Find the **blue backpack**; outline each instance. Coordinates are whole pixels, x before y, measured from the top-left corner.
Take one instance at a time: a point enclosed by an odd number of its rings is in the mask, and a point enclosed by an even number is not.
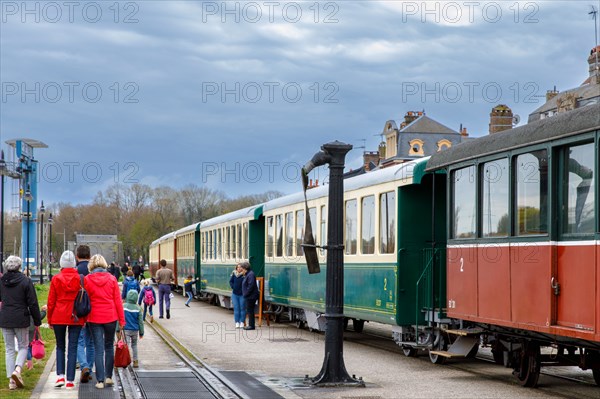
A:
[[[135,279],[133,280],[126,280],[125,282],[126,284],[125,297],[129,291],[133,289],[139,292],[139,283]]]

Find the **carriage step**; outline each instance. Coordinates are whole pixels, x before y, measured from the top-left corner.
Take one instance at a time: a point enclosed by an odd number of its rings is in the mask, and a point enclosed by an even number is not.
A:
[[[471,350],[479,344],[479,336],[459,336],[446,351],[451,356],[441,355],[447,357],[465,357],[469,354]]]
[[[448,330],[444,330],[446,333],[461,336],[473,336],[481,334],[483,331],[483,329],[477,328],[473,329],[462,329],[464,330],[457,329],[453,330],[449,329]]]

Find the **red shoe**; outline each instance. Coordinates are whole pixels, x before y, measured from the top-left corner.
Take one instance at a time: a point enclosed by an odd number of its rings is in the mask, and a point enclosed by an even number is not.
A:
[[[65,385],[65,378],[61,378],[63,377],[57,379],[54,385],[54,387],[59,388]]]
[[[67,382],[66,384],[66,388],[67,390],[71,390],[75,388],[75,386],[73,382]]]

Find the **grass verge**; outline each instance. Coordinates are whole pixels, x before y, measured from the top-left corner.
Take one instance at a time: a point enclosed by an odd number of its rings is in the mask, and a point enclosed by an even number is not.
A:
[[[46,356],[40,360],[34,360],[34,365],[32,369],[28,371],[25,366],[22,374],[24,381],[24,388],[11,391],[7,388],[9,380],[6,377],[5,348],[4,340],[2,334],[0,334],[0,398],[10,398],[12,399],[29,398],[38,382],[50,355],[54,349],[56,344],[54,333],[48,326],[45,318],[41,329],[42,339],[45,343],[45,348]],[[41,285],[36,283],[35,286],[40,307],[47,303],[49,288],[49,283]]]

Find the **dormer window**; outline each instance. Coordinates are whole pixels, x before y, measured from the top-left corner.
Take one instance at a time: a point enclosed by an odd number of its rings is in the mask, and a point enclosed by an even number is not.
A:
[[[424,152],[423,147],[424,143],[422,140],[418,139],[414,139],[409,142],[410,149],[408,155],[411,156],[424,156]]]

